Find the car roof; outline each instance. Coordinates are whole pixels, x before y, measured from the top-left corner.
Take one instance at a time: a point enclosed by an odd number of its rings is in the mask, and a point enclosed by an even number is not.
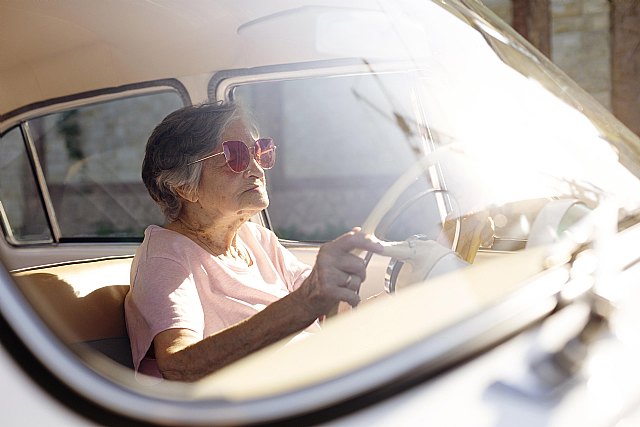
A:
[[[187,3],[161,0],[135,1],[46,1],[0,0],[0,123],[33,107],[39,103],[71,95],[136,83],[183,76],[197,76],[217,70],[257,66],[268,57],[272,63],[293,62],[306,59],[304,54],[313,44],[313,29],[308,30],[310,44],[298,37],[288,37],[288,15],[306,13],[340,3],[335,1],[313,2],[320,6],[306,7],[299,1],[279,1],[259,2],[243,0],[191,0]],[[265,53],[265,38],[282,38],[280,54]]]

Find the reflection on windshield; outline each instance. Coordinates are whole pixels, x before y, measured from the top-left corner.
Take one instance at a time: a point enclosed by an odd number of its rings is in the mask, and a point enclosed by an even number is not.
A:
[[[328,67],[326,77],[308,78],[303,74],[265,75],[266,82],[238,84],[232,94],[256,112],[260,130],[278,139],[284,166],[270,173],[271,204],[269,212],[272,225],[281,238],[306,241],[327,241],[362,222],[387,189],[424,156],[435,156],[398,203],[403,206],[381,233],[381,237],[396,240],[419,234],[435,238],[446,219],[509,206],[508,212],[531,201],[565,198],[578,200],[593,209],[603,194],[617,194],[620,202],[633,204],[639,189],[637,179],[618,163],[618,154],[595,126],[580,110],[548,91],[549,80],[541,84],[533,78],[535,73],[522,74],[523,67],[512,68],[504,61],[519,62],[527,69],[542,69],[535,56],[514,49],[510,56],[496,50],[496,44],[510,46],[508,35],[498,36],[487,21],[476,28],[432,4],[420,9],[408,1],[399,5],[399,16],[421,22],[424,33],[388,23],[396,33],[396,43],[404,47],[408,64],[376,61],[374,53],[364,51],[342,74]],[[533,212],[523,212],[496,231],[505,234],[518,224],[517,239],[523,239],[533,220]],[[335,47],[342,26],[326,28],[324,48]],[[420,55],[411,54],[423,38],[427,40]],[[515,215],[500,213],[498,225]],[[355,18],[347,12],[341,16],[343,23]],[[540,75],[551,76],[554,72],[544,69]],[[409,40],[405,46],[397,40]],[[368,19],[380,18],[374,13]]]

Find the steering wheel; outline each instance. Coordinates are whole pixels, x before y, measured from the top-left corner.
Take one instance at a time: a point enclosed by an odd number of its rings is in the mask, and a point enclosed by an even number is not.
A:
[[[418,235],[401,242],[381,242],[385,247],[383,254],[392,258],[387,271],[385,286],[386,292],[394,292],[398,288],[397,283],[399,270],[406,263],[412,264],[412,274],[405,278],[402,287],[425,279],[441,263],[439,270],[444,272],[460,268],[473,262],[477,252],[482,243],[492,238],[494,229],[487,209],[461,216],[459,212],[452,211],[443,222],[439,236],[435,239],[428,239],[424,236]],[[440,192],[446,193],[447,190],[431,188],[419,193],[403,203],[398,202],[401,196],[413,182],[439,159],[435,151],[419,161],[398,178],[394,184],[385,192],[362,225],[362,230],[373,235],[381,225],[389,225],[382,220],[390,217],[393,222],[403,210],[425,196]],[[372,254],[367,252],[364,261],[368,264]]]
[[[387,272],[385,288],[390,294],[397,289],[425,279],[439,263],[441,273],[461,268],[472,263],[481,244],[493,237],[493,224],[486,210],[462,216],[452,213],[445,219],[439,236],[434,240],[429,240],[419,235],[400,242],[381,241],[384,247],[383,255],[391,258]],[[446,192],[446,190],[432,188],[418,194],[403,204],[398,203],[400,197],[417,178],[440,160],[440,154],[455,147],[448,146],[439,151],[431,153],[415,164],[399,177],[389,189],[385,192],[361,226],[362,231],[373,235],[385,217],[401,211],[421,198],[439,192]],[[399,269],[406,263],[413,264],[412,274],[404,277],[401,286],[397,285]],[[339,311],[337,304],[326,316],[331,317]],[[369,251],[364,257],[367,266],[373,254]],[[354,254],[360,256],[362,251],[355,250]]]

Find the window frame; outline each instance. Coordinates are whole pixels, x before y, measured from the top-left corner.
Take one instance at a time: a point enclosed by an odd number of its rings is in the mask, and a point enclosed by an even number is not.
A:
[[[374,75],[398,72],[403,73],[409,73],[420,70],[413,64],[401,61],[379,62],[375,64],[375,71],[367,62],[357,58],[349,58],[338,60],[329,60],[264,66],[247,69],[222,70],[214,74],[209,81],[207,89],[209,102],[233,100],[233,89],[241,85],[282,81],[341,76]],[[437,164],[428,167],[429,176],[435,187],[441,190],[435,195],[440,217],[443,222],[454,209],[451,200],[446,194],[447,184],[442,168]],[[289,247],[315,247],[324,242],[281,239]],[[423,129],[429,129],[429,120],[420,104],[416,111],[416,118]],[[428,132],[421,136],[427,150],[432,151],[436,149],[432,135]],[[273,230],[269,214],[269,207],[261,212],[262,220],[266,227]]]
[[[30,128],[31,121],[43,116],[82,107],[144,95],[165,92],[172,92],[176,93],[184,105],[191,105],[191,99],[186,88],[178,79],[165,79],[156,81],[91,91],[35,103],[10,112],[0,119],[11,117],[16,119],[4,130],[0,130],[0,136],[19,126],[31,170],[34,175],[35,182],[49,228],[51,239],[44,241],[22,242],[15,239],[5,231],[10,228],[3,215],[0,219],[5,239],[9,246],[19,248],[70,243],[89,243],[86,239],[65,238],[62,234],[53,203],[33,138],[33,134]],[[142,239],[122,238],[95,238],[93,242],[106,243],[138,243]]]

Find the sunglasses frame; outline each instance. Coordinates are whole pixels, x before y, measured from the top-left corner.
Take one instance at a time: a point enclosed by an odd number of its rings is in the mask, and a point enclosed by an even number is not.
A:
[[[256,154],[256,149],[258,146],[259,141],[267,140],[272,145],[267,151],[273,151],[275,156],[275,151],[277,147],[273,142],[273,138],[260,138],[254,141],[254,147],[247,147],[243,141],[235,140],[228,140],[222,142],[223,151],[209,155],[194,161],[187,163],[187,166],[221,155],[225,156],[227,166],[235,173],[244,173],[250,166],[251,160],[243,170],[239,171],[234,170],[230,165],[230,161],[227,156],[228,144],[232,142],[243,144],[249,154],[249,158],[253,158],[258,164],[262,168],[266,170],[270,169],[274,166],[272,165],[268,167],[263,166],[259,158]]]

